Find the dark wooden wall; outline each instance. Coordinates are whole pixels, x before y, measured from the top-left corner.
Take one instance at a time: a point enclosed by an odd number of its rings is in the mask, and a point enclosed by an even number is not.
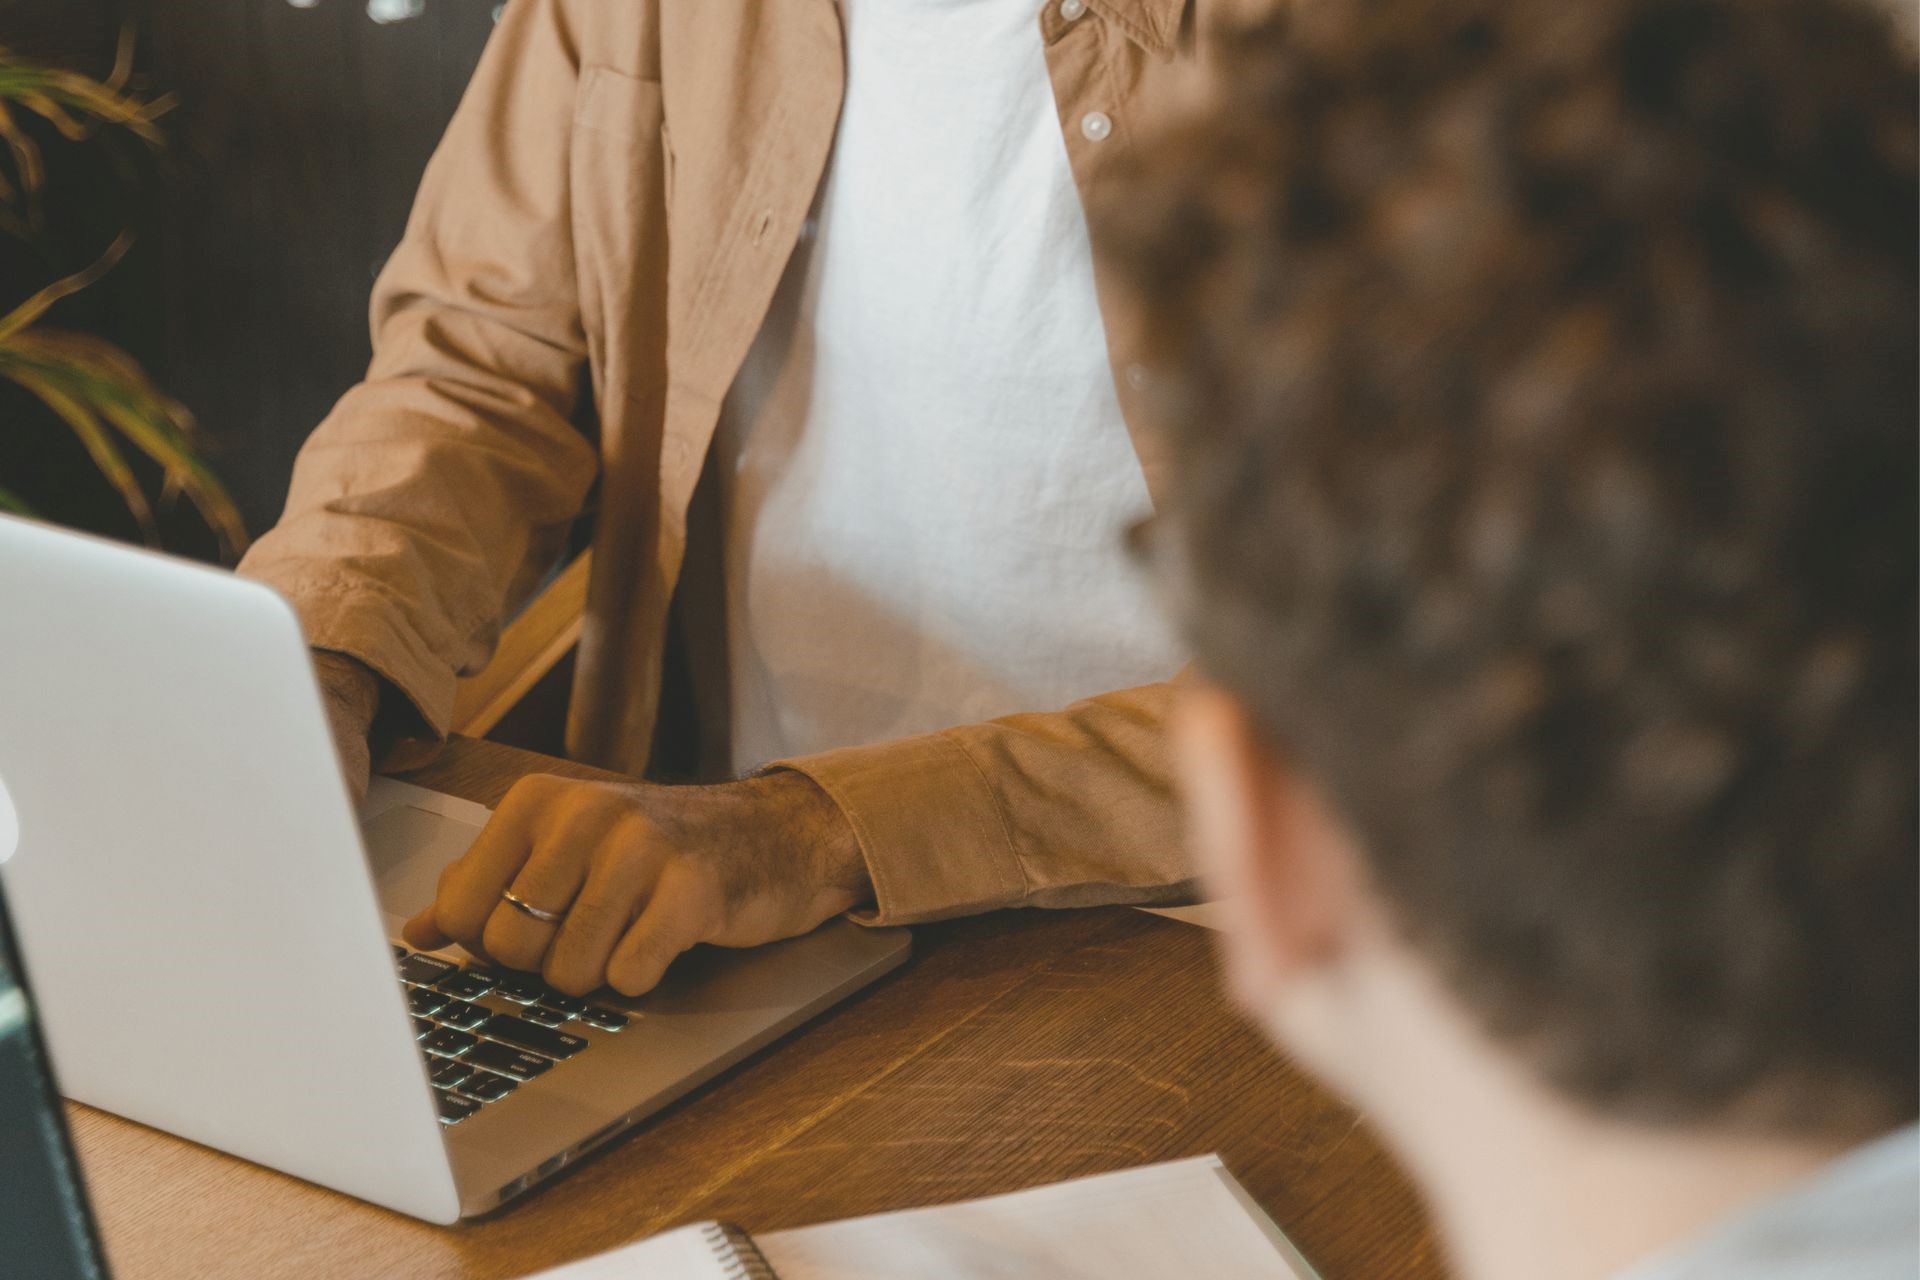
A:
[[[181,104],[165,121],[171,148],[133,182],[75,175],[84,159],[63,159],[53,175],[71,209],[60,220],[84,246],[120,220],[142,235],[135,253],[93,296],[61,313],[63,324],[96,330],[128,347],[197,416],[213,445],[215,462],[257,532],[277,518],[295,452],[309,431],[364,369],[369,355],[366,310],[373,277],[400,235],[422,170],[492,29],[495,0],[428,0],[422,17],[382,26],[367,17],[365,0],[317,0],[307,9],[280,0],[0,0],[0,43],[100,69],[108,63],[119,24],[131,20],[140,34],[140,72],[150,91],[175,93]],[[204,541],[183,534],[175,549],[205,553]],[[73,459],[35,456],[33,465],[55,469]],[[76,487],[88,480],[83,460],[74,472]]]
[[[280,0],[0,0],[0,45],[100,74],[109,68],[121,24],[131,21],[139,36],[138,69],[146,92],[175,94],[181,105],[167,117],[168,151],[114,166],[47,135],[51,176],[48,244],[29,248],[0,241],[0,310],[93,258],[123,225],[140,237],[128,260],[96,289],[59,305],[52,321],[121,343],[196,414],[215,461],[257,534],[278,518],[296,450],[342,392],[362,376],[371,350],[365,315],[374,276],[401,234],[418,181],[492,29],[497,0],[427,0],[421,17],[383,26],[367,17],[365,0],[319,0],[301,9]],[[0,383],[0,476],[31,476],[49,516],[131,540],[138,532],[74,441],[30,399]],[[570,666],[565,663],[494,733],[499,739],[558,753]],[[178,510],[162,522],[168,550],[212,558],[218,548],[189,510]]]
[[[401,234],[421,172],[458,100],[492,26],[494,0],[429,0],[423,17],[385,26],[368,19],[363,0],[321,0],[306,10],[271,0],[124,0],[145,34],[145,65],[157,88],[177,93],[183,102],[173,122],[177,161],[156,270],[162,332],[153,336],[155,371],[195,412],[221,449],[221,463],[255,530],[277,518],[295,451],[338,396],[362,374],[370,353],[365,310],[374,276]]]
[[[42,220],[37,234],[24,241],[0,233],[0,311],[9,310],[46,285],[93,263],[121,230],[132,226],[153,244],[152,198],[162,178],[158,161],[141,143],[117,131],[86,145],[70,144],[35,114],[16,109],[13,121],[42,151],[49,182],[36,203]],[[122,537],[138,536],[133,521],[75,439],[40,402],[6,381],[0,381],[0,480],[54,519]],[[33,59],[101,75],[112,67],[121,0],[0,0],[0,43]],[[138,258],[125,264],[103,284],[58,304],[46,321],[50,327],[102,334],[124,343],[140,328],[141,309],[133,303],[142,264]],[[210,553],[213,540],[192,520],[169,522],[186,525],[184,543],[192,549]]]
[[[73,58],[76,54],[94,54],[111,45],[110,34],[114,26],[119,0],[0,0],[0,44],[37,57]]]

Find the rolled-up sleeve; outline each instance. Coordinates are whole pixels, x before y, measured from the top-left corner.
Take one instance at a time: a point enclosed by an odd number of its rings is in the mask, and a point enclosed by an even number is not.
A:
[[[571,242],[567,159],[578,69],[565,6],[556,0],[520,0],[508,6],[426,175],[404,237],[379,277],[372,303],[374,355],[366,380],[348,392],[301,449],[283,517],[244,558],[239,571],[277,588],[299,611],[310,644],[361,659],[401,693],[417,715],[416,732],[432,740],[447,733],[457,677],[485,666],[506,615],[549,567],[598,474],[597,450],[573,422],[586,355]]]
[[[1164,903],[1191,899],[1195,879],[1181,843],[1165,728],[1175,686],[1158,684],[1091,698],[1056,712],[1017,715],[919,737],[781,761],[774,766],[805,772],[839,805],[857,835],[875,889],[876,907],[854,918],[873,924],[909,923],[1012,906],[1062,907],[1111,903]]]

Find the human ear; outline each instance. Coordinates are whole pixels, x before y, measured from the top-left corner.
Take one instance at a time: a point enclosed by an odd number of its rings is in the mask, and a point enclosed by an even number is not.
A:
[[[1225,947],[1229,980],[1242,1004],[1264,1015],[1293,980],[1338,956],[1351,941],[1360,916],[1359,873],[1352,845],[1319,788],[1294,768],[1260,731],[1242,703],[1219,687],[1198,681],[1185,687],[1171,726],[1187,813],[1188,833],[1211,896],[1219,900],[1226,927]]]

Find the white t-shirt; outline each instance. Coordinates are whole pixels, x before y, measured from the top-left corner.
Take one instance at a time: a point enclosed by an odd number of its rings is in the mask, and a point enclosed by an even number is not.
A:
[[[1617,1280],[1910,1280],[1920,1273],[1920,1129],[1910,1124],[1854,1151],[1800,1185],[1739,1213],[1695,1241],[1630,1269]]]
[[[1074,185],[1043,57],[1038,0],[842,0],[849,77],[833,155],[813,218],[723,410],[715,447],[723,509],[735,768],[743,772],[776,758],[921,733],[1171,677],[1182,655],[1120,543],[1123,527],[1149,510],[1148,492],[1118,406],[1094,284],[1085,216]]]

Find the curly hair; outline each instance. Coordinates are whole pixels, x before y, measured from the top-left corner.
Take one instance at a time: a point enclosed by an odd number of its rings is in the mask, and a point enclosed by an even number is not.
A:
[[[1174,444],[1174,546],[1200,667],[1242,698],[1285,756],[1320,779],[1357,832],[1394,915],[1488,1029],[1559,1087],[1607,1112],[1663,1121],[1725,1119],[1778,1129],[1864,1130],[1915,1114],[1920,966],[1916,937],[1917,286],[1916,81],[1881,12],[1833,0],[1323,0],[1222,42],[1214,103],[1140,156],[1125,199],[1097,217],[1100,240],[1150,316],[1157,413]]]

